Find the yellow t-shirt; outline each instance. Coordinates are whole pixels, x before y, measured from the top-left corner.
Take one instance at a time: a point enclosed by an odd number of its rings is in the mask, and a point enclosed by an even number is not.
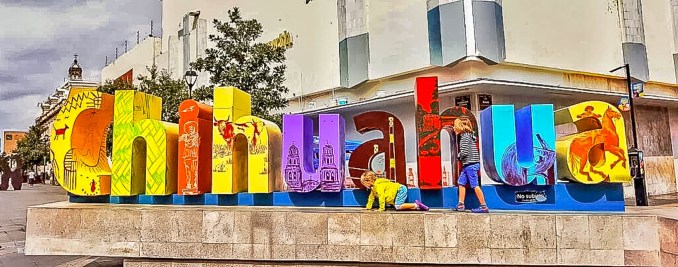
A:
[[[368,202],[366,208],[371,209],[373,205],[375,198],[379,198],[379,210],[384,212],[385,208],[385,204],[389,204],[393,205],[396,197],[397,193],[401,186],[401,184],[394,182],[384,178],[378,178],[374,183],[371,189],[371,192],[368,198]]]

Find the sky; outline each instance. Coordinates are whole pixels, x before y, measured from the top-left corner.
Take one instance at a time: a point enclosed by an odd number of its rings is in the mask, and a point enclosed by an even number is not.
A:
[[[25,130],[34,123],[35,118],[41,113],[38,103],[46,100],[65,80],[69,68],[73,61],[73,55],[77,52],[79,62],[83,69],[84,78],[98,81],[101,68],[105,66],[105,58],[114,59],[116,46],[121,55],[124,51],[124,41],[128,40],[128,50],[135,46],[138,30],[142,39],[150,34],[150,20],[154,21],[154,35],[160,36],[161,14],[161,0],[0,0],[0,130]]]

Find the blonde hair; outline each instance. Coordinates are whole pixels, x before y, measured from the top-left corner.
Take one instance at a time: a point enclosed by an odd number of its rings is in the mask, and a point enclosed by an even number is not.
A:
[[[473,126],[468,116],[461,116],[455,120],[453,126],[455,130],[456,131],[460,133],[469,133],[473,132]]]
[[[361,183],[370,182],[372,182],[376,181],[376,173],[372,171],[367,171],[361,175],[360,179]]]

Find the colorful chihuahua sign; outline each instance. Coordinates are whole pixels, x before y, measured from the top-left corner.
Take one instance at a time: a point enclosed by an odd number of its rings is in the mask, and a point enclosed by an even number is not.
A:
[[[353,118],[356,130],[361,133],[378,130],[384,138],[367,141],[353,151],[346,167],[345,154],[345,119],[339,114],[320,114],[319,119],[318,169],[313,167],[313,120],[302,115],[284,115],[282,132],[276,124],[251,115],[251,99],[249,94],[234,88],[215,88],[214,108],[188,99],[180,107],[180,125],[160,121],[161,98],[133,91],[117,91],[115,96],[97,92],[74,89],[55,120],[51,138],[52,162],[57,180],[69,193],[79,196],[101,196],[122,197],[147,196],[218,197],[220,203],[229,201],[228,196],[238,196],[236,202],[247,198],[273,205],[284,203],[317,203],[311,205],[342,206],[351,201],[361,202],[366,195],[344,189],[345,176],[356,178],[366,171],[374,170],[373,161],[382,161],[381,176],[406,185],[403,126],[417,128],[419,189],[409,194],[411,198],[423,198],[440,191],[444,199],[453,187],[443,188],[443,176],[448,173],[442,169],[440,131],[450,132],[453,159],[456,155],[457,139],[452,129],[455,121],[462,116],[470,120],[474,133],[481,133],[479,143],[483,165],[488,177],[502,185],[485,186],[485,190],[494,190],[498,199],[507,203],[515,200],[518,192],[540,192],[538,201],[520,201],[532,203],[553,203],[559,190],[568,190],[574,202],[581,201],[572,190],[594,190],[585,194],[605,194],[609,188],[617,194],[622,186],[598,188],[596,184],[624,183],[630,181],[623,119],[615,106],[594,100],[553,112],[553,105],[531,105],[516,111],[511,105],[494,105],[480,112],[480,120],[464,107],[440,108],[438,98],[437,77],[417,78],[415,124],[404,126],[396,116],[382,111],[367,112]],[[113,124],[113,162],[111,167],[106,158],[106,132]],[[557,138],[555,131],[556,125],[570,125],[571,132]],[[575,183],[558,184],[557,179],[565,179]],[[308,194],[302,201],[294,192]],[[576,184],[586,184],[590,187],[580,187]],[[512,191],[512,197],[502,197]],[[349,193],[354,200],[346,200]]]

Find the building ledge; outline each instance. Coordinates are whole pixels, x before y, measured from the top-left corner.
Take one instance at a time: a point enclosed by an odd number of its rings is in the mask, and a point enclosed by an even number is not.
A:
[[[563,97],[574,96],[589,96],[601,98],[603,100],[614,101],[627,94],[623,92],[596,90],[588,88],[581,88],[562,86],[557,86],[517,81],[482,78],[476,78],[476,79],[443,83],[439,85],[439,96],[442,97],[460,92],[477,93],[492,93],[499,94],[506,93],[529,96],[537,93]],[[376,97],[371,99],[340,105],[310,109],[294,112],[296,114],[312,115],[350,110],[359,108],[378,103],[382,103],[392,101],[400,101],[410,99],[413,101],[414,94],[414,90],[411,91],[398,93],[382,97]],[[647,94],[636,102],[640,105],[646,105],[657,104],[674,106],[678,106],[678,97],[674,97],[650,94]]]

